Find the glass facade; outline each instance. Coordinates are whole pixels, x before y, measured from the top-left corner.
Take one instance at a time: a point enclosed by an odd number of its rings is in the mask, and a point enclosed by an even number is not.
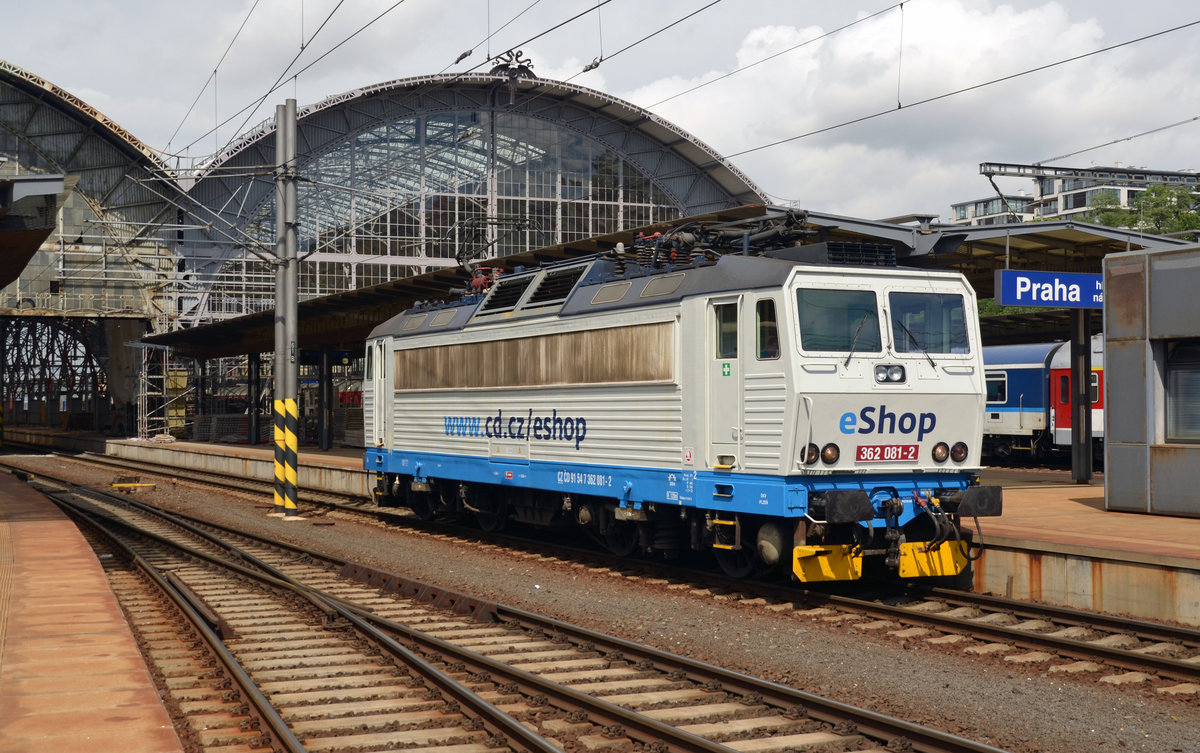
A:
[[[298,188],[300,295],[303,299],[354,289],[456,264],[459,257],[492,258],[681,217],[678,204],[627,159],[602,144],[553,121],[494,110],[475,110],[413,116],[353,135],[301,166]],[[227,260],[209,305],[221,311],[221,301],[250,287],[273,290],[273,274],[266,263],[250,258]],[[274,201],[263,204],[247,227],[250,236],[266,248],[275,245]],[[249,309],[274,307],[270,297]],[[244,301],[234,301],[232,308],[242,308]]]

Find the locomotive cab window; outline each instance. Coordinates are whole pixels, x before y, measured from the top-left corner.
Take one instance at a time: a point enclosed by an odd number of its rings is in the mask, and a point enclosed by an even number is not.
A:
[[[897,353],[935,354],[965,354],[969,352],[969,345],[963,296],[956,294],[940,294],[905,292],[891,292],[889,296],[894,345]]]
[[[775,301],[770,299],[757,301],[756,309],[757,351],[759,360],[777,360],[780,356],[780,349],[776,316]]]
[[[1099,374],[1093,371],[1090,375],[1089,386],[1089,399],[1092,404],[1098,406],[1100,399]]]
[[[821,289],[801,288],[796,291],[801,347],[808,352],[836,352],[877,353],[882,350],[876,294],[869,290]]]

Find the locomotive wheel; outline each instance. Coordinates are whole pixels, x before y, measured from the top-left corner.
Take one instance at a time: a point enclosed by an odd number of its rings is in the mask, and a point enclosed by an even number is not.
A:
[[[744,547],[736,550],[715,549],[714,553],[721,569],[728,577],[741,579],[762,574],[768,569],[767,565],[760,560],[754,551]]]
[[[638,541],[638,530],[636,525],[629,523],[610,523],[604,534],[604,542],[607,549],[612,553],[621,557],[627,557],[633,554],[637,547]]]
[[[471,501],[477,523],[481,529],[487,532],[499,532],[504,528],[507,521],[507,513],[505,504],[500,494],[490,490],[483,490],[477,492]]]

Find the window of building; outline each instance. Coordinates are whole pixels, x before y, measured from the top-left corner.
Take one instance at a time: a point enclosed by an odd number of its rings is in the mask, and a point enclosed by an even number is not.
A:
[[[1166,342],[1166,441],[1178,443],[1200,443],[1200,338]]]

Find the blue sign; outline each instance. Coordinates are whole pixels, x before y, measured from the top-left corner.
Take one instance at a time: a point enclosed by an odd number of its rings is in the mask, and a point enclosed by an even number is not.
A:
[[[997,270],[995,274],[995,287],[997,304],[1008,306],[1026,306],[1082,308],[1103,308],[1103,278],[1101,274],[1064,273],[1021,270]]]

